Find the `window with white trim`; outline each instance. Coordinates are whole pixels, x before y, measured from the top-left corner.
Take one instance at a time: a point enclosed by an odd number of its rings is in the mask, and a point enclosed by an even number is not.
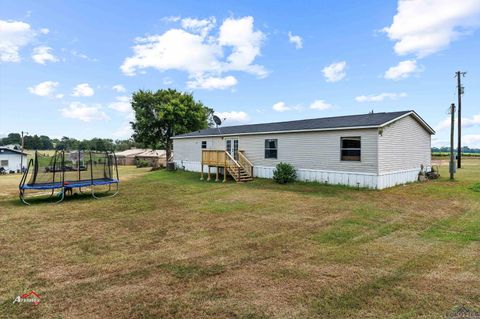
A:
[[[207,141],[202,141],[201,143],[201,147],[202,149],[206,149],[207,147]]]
[[[341,137],[341,161],[361,161],[361,138],[359,137]]]
[[[278,140],[276,139],[266,139],[265,142],[265,158],[268,159],[277,159],[278,151]]]

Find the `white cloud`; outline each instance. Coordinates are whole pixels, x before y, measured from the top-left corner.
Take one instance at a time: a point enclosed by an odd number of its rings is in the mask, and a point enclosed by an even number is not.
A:
[[[215,18],[201,20],[188,18],[182,19],[182,29],[171,29],[162,34],[149,36],[137,39],[136,44],[133,48],[133,55],[126,58],[121,66],[121,70],[124,74],[132,76],[141,71],[148,68],[154,68],[161,71],[172,70],[179,70],[188,73],[190,86],[202,87],[202,79],[208,82],[223,82],[218,88],[224,88],[225,80],[230,87],[233,82],[233,76],[225,76],[224,73],[232,71],[240,71],[254,74],[260,77],[266,76],[267,72],[263,66],[254,64],[254,60],[260,55],[261,48],[265,35],[260,31],[254,31],[254,17],[234,18],[228,18],[221,24],[218,34],[211,34],[211,30],[215,25]],[[230,52],[226,57],[224,51]]]
[[[297,50],[303,48],[303,41],[301,37],[297,35],[292,35],[291,31],[290,33],[289,31],[288,34],[289,42],[294,44]]]
[[[332,107],[332,105],[325,102],[326,101],[320,100],[316,100],[310,104],[310,109],[321,110],[326,110]]]
[[[287,106],[284,102],[281,101],[276,103],[272,106],[272,109],[278,112],[283,112],[291,110],[292,108]]]
[[[193,80],[187,82],[187,87],[194,89],[205,89],[209,90],[214,89],[224,89],[235,86],[237,83],[237,79],[232,76],[228,76],[224,77],[209,77],[207,78],[199,77]]]
[[[474,115],[470,118],[466,118],[462,117],[462,127],[466,127],[467,128],[469,127],[480,126],[480,114],[476,114],[478,115]]]
[[[407,96],[407,94],[405,93],[380,93],[382,94],[374,95],[363,95],[355,97],[355,101],[363,103],[364,102],[380,102],[386,99],[397,100],[395,99],[401,98]]]
[[[183,29],[188,30],[194,33],[198,33],[204,37],[214,28],[216,24],[216,20],[215,17],[211,17],[207,19],[200,19],[202,20],[191,18],[185,18],[181,20],[181,25]]]
[[[89,96],[93,96],[95,92],[94,92],[93,88],[90,87],[88,83],[81,83],[83,84],[79,84],[73,89],[72,96],[83,96],[87,97]]]
[[[467,135],[463,136],[462,143],[463,145],[468,146],[471,148],[480,148],[480,134],[470,134],[472,135]]]
[[[169,85],[173,84],[173,80],[170,78],[169,77],[165,77],[162,81],[163,84],[168,86]]]
[[[127,91],[126,90],[124,86],[120,84],[116,84],[118,85],[115,85],[111,88],[115,91],[119,93],[123,93]]]
[[[172,23],[177,22],[182,18],[179,16],[169,16],[161,18],[161,21],[167,23]]]
[[[480,1],[476,0],[465,0],[452,2],[451,0],[399,0],[397,11],[390,26],[383,29],[391,40],[396,41],[394,48],[395,52],[400,55],[411,54],[415,54],[420,58],[439,51],[448,47],[451,42],[468,33],[480,26]]]
[[[36,32],[32,29],[30,25],[24,22],[18,21],[10,21],[0,20],[0,62],[18,62],[21,60],[19,52],[21,48],[26,46],[35,38]]]
[[[75,50],[72,50],[70,51],[73,56],[78,58],[93,62],[98,62],[98,59],[89,57],[85,54],[79,52]]]
[[[45,46],[40,46],[33,49],[32,59],[37,63],[44,65],[48,62],[57,62],[58,58],[51,53],[52,49],[52,48]]]
[[[346,75],[346,61],[343,61],[339,62],[333,63],[325,67],[322,71],[325,77],[327,82],[336,82],[342,80]]]
[[[275,103],[272,107],[273,110],[279,112],[293,111],[293,110],[297,111],[301,111],[305,108],[301,105],[296,105],[290,106],[286,105],[286,103],[282,101]],[[327,103],[323,100],[314,100],[309,106],[310,109],[315,110],[324,110],[328,109],[332,107],[332,105]]]
[[[131,124],[127,122],[128,123],[125,123],[117,130],[113,132],[113,136],[117,138],[129,138],[132,136],[133,132],[132,127],[131,129]]]
[[[247,113],[242,111],[233,111],[229,112],[216,112],[215,115],[217,115],[224,123],[229,125],[235,123],[245,123],[249,121],[250,119]]]
[[[35,86],[31,87],[28,88],[29,92],[36,95],[44,97],[53,97],[55,91],[59,84],[58,82],[50,81],[45,81],[40,83]],[[60,94],[55,97],[59,98],[62,98],[63,96],[64,95]]]
[[[422,71],[422,69],[418,67],[416,60],[406,60],[405,61],[401,61],[398,65],[391,67],[385,72],[384,77],[384,78],[393,80],[397,80],[407,78],[411,75],[415,73],[418,73]]]
[[[474,115],[471,117],[462,117],[462,128],[468,128],[473,127],[480,126],[480,114],[476,114],[478,115]],[[451,119],[450,117],[446,117],[445,119],[438,123],[436,127],[435,128],[436,131],[440,131],[442,130],[449,129],[451,124]],[[457,118],[455,118],[455,127],[457,127]]]
[[[139,70],[152,67],[162,71],[173,69],[184,71],[194,75],[209,72],[217,72],[221,70],[221,65],[218,59],[222,54],[221,48],[214,44],[205,43],[202,36],[194,34],[178,29],[172,29],[161,35],[151,36],[137,40],[137,45],[133,46],[134,55],[125,59],[120,69],[127,75],[135,75],[136,71]]]
[[[108,116],[101,110],[101,106],[99,105],[88,106],[88,105],[78,102],[72,102],[66,107],[61,109],[61,113],[63,117],[75,119],[85,122],[90,122],[94,120],[103,120],[108,119]]]
[[[254,31],[254,21],[253,17],[250,16],[239,19],[231,18],[226,19],[221,26],[218,41],[221,46],[231,47],[232,52],[227,58],[228,63],[225,64],[224,70],[243,71],[254,74],[258,76],[263,77],[267,75],[267,72],[262,65],[256,65],[252,64],[256,57],[260,55],[261,45],[266,36],[260,31]]]
[[[118,96],[120,97],[116,97],[116,102],[111,103],[108,107],[116,110],[123,113],[130,112],[132,111],[131,104],[131,100],[129,96]]]

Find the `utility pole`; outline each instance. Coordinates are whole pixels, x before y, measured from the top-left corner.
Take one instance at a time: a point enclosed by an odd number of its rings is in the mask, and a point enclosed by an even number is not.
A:
[[[461,108],[461,96],[464,92],[464,89],[461,84],[461,76],[465,77],[466,72],[457,71],[455,76],[457,77],[458,103],[458,136],[457,157],[457,162],[458,168],[461,168],[462,144],[461,141],[462,136],[461,129],[461,119],[462,121],[461,115],[462,117]]]
[[[28,135],[29,133],[27,132],[23,133],[25,132],[21,131],[21,153],[22,151],[21,159],[21,163],[20,167],[22,174],[23,172],[23,160],[24,144],[24,137]]]
[[[450,163],[449,168],[450,176],[450,180],[453,180],[456,167],[455,168],[454,153],[454,135],[455,115],[455,105],[456,104],[452,103],[450,108],[451,120],[450,142]]]

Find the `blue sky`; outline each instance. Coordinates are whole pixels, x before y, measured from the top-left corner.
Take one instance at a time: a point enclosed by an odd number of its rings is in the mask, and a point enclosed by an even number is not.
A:
[[[480,0],[458,0],[454,5],[448,0],[382,1],[300,1],[283,3],[276,1],[0,1],[0,134],[24,130],[32,134],[44,134],[54,137],[69,136],[79,138],[103,137],[116,139],[129,137],[129,122],[132,116],[128,98],[134,90],[170,88],[193,92],[195,97],[214,109],[226,120],[225,125],[288,120],[362,113],[414,109],[437,131],[433,145],[448,145],[447,108],[451,102],[456,102],[454,72],[460,70],[469,72],[464,79],[465,93],[463,97],[464,144],[480,148],[480,33]]]

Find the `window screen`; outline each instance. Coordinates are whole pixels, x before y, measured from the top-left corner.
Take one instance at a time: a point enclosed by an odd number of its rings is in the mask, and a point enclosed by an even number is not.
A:
[[[361,138],[359,137],[342,137],[341,140],[341,160],[344,161],[360,161],[361,159]]]
[[[207,141],[202,141],[201,146],[202,149],[206,149],[207,147]]]
[[[266,139],[265,142],[265,158],[268,158],[277,159],[278,145],[278,140],[276,139]]]
[[[8,165],[8,160],[1,160],[0,165],[1,166],[8,166],[9,164]]]

